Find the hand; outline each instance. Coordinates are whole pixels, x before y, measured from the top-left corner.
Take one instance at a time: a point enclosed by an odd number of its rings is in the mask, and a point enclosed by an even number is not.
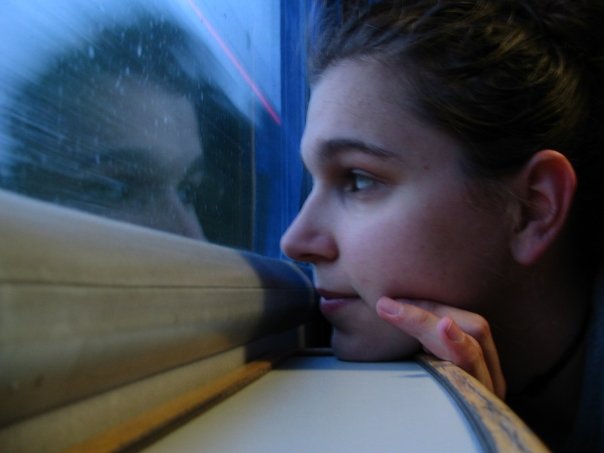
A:
[[[472,375],[501,399],[505,397],[506,386],[495,345],[488,322],[482,316],[461,309],[427,301],[394,300],[383,296],[378,300],[376,311],[381,318],[417,339],[423,346],[426,351],[441,359],[450,361]]]

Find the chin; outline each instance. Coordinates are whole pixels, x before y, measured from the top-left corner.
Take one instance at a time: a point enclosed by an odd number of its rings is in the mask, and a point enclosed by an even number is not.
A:
[[[382,362],[408,359],[421,350],[420,342],[410,337],[405,337],[394,343],[381,344],[375,339],[369,339],[352,335],[348,335],[335,331],[332,337],[332,348],[335,356],[340,360],[345,361],[368,362]]]

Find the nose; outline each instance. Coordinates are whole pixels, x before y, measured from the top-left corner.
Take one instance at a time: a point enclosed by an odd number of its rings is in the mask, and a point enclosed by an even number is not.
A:
[[[281,239],[281,248],[285,254],[294,260],[315,264],[319,262],[326,262],[335,260],[338,256],[338,248],[331,227],[331,222],[328,216],[327,209],[323,208],[313,199],[311,194],[297,216],[284,234]]]
[[[179,226],[181,234],[187,237],[194,239],[205,239],[202,227],[194,211],[185,211],[179,214]]]
[[[180,199],[176,191],[170,191],[167,202],[166,211],[162,216],[171,218],[170,224],[165,226],[165,230],[194,239],[205,239],[202,227],[192,205],[184,204]]]

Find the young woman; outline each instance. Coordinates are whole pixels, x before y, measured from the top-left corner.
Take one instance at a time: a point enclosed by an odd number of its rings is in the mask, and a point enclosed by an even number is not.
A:
[[[602,249],[602,185],[599,180],[604,149],[601,34],[604,17],[601,4],[595,1],[459,0],[412,0],[378,3],[329,35],[315,60],[313,88],[300,154],[315,183],[305,205],[282,239],[282,248],[292,259],[313,263],[322,312],[333,325],[332,345],[336,355],[345,360],[389,360],[406,357],[422,348],[465,369],[511,405],[553,449],[604,449],[603,333],[604,314],[595,290]]]

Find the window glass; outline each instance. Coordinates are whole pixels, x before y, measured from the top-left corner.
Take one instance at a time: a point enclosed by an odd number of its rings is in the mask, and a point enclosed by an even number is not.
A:
[[[291,156],[297,152],[305,92],[299,35],[282,38],[282,29],[300,30],[304,2],[227,0],[44,0],[8,1],[0,3],[0,24],[4,39],[0,43],[0,185],[6,189],[69,207],[181,235],[274,255],[278,253],[278,237],[290,217],[282,211],[288,203],[299,207],[301,171]],[[291,165],[297,167],[288,179],[283,172]],[[283,111],[286,100],[295,103]],[[294,22],[284,28],[284,18]],[[293,76],[285,81],[283,73]]]

